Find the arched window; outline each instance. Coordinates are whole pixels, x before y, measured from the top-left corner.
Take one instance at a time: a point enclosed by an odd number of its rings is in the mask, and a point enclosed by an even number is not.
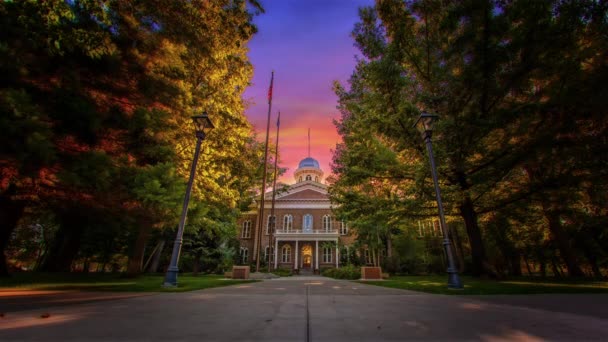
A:
[[[283,231],[291,231],[293,228],[293,216],[290,214],[286,214],[288,215],[284,215],[283,224]]]
[[[332,226],[331,217],[330,215],[324,215],[323,218],[323,228],[325,232],[329,232],[332,230]]]
[[[341,221],[340,224],[340,235],[347,235],[348,233],[348,227],[346,223],[347,222]]]
[[[266,235],[269,235],[270,230],[272,226],[273,221],[275,220],[275,216],[269,215],[268,215],[266,227]]]
[[[326,247],[324,247],[323,250],[323,262],[326,263],[331,263],[332,261],[332,248]]]
[[[306,181],[311,181],[312,180],[312,176],[310,175],[306,175]]]
[[[318,176],[315,176],[315,182],[319,182],[319,180]]]
[[[313,218],[311,214],[307,214],[303,216],[303,231],[306,232],[312,232],[313,226]]]
[[[282,252],[281,256],[282,256],[281,260],[283,263],[287,263],[290,262],[291,258],[291,247],[288,245],[284,245],[282,248]]]
[[[242,264],[246,264],[248,261],[248,248],[246,247],[241,247],[240,252],[241,262]]]
[[[270,262],[273,262],[274,260],[274,248],[266,245],[264,255],[264,260],[268,261],[268,256],[270,252]]]
[[[249,220],[247,220],[243,222],[242,227],[242,238],[250,238],[251,236],[251,221]]]

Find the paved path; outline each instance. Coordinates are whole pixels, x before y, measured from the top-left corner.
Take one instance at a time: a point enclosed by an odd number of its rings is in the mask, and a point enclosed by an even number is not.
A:
[[[210,341],[259,340],[272,341],[370,341],[393,340],[483,340],[488,341],[521,340],[535,341],[550,340],[606,340],[608,335],[608,295],[574,295],[520,296],[450,296],[423,294],[319,277],[274,280],[184,293],[168,293],[109,301],[17,311],[7,311],[5,317],[0,319],[0,340],[187,340]],[[556,303],[580,303],[562,310]],[[46,319],[39,316],[48,312],[50,316]]]

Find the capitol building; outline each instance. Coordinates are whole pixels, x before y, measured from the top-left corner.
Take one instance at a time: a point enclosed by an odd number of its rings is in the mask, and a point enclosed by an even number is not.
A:
[[[338,220],[332,215],[331,204],[326,185],[322,183],[324,173],[316,159],[308,157],[300,161],[294,173],[295,183],[287,186],[275,195],[276,232],[270,232],[271,222],[272,191],[266,192],[265,197],[262,228],[258,227],[259,203],[238,220],[240,249],[239,260],[241,265],[248,265],[255,261],[258,252],[256,242],[259,234],[260,239],[260,260],[268,260],[269,255],[272,268],[292,269],[295,273],[304,274],[317,273],[323,268],[340,266],[339,246],[352,244],[354,238],[349,233],[348,224]]]

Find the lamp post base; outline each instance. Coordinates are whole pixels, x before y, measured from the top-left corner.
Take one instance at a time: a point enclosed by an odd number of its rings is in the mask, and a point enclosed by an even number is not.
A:
[[[179,271],[177,267],[169,267],[166,274],[165,280],[163,284],[163,287],[177,287],[178,284],[177,279],[178,273]]]
[[[463,290],[464,288],[463,284],[457,272],[458,271],[456,271],[452,269],[448,269],[447,274],[448,272],[448,289],[457,290]]]

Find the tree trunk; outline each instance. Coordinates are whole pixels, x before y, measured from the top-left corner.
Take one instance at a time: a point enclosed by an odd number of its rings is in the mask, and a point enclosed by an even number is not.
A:
[[[456,259],[458,259],[458,264],[457,266],[460,273],[464,272],[464,250],[462,246],[462,239],[460,239],[460,235],[458,233],[458,229],[448,225],[449,230],[450,234],[450,240],[452,241],[452,245],[454,249],[454,254],[456,254]]]
[[[193,276],[197,276],[200,270],[200,258],[202,257],[202,253],[200,252],[196,252],[195,255],[195,257],[193,261],[193,271],[192,269]]]
[[[541,277],[544,278],[546,277],[546,259],[545,261],[544,259],[540,261],[540,269]]]
[[[597,262],[597,257],[595,253],[591,252],[587,249],[585,249],[585,255],[588,260],[595,278],[599,279],[603,278],[603,276]]]
[[[526,264],[527,271],[529,276],[532,276],[532,273],[530,265],[528,259],[525,254],[523,256],[525,264]]]
[[[42,267],[42,271],[51,272],[70,272],[72,264],[78,253],[80,247],[81,237],[83,232],[82,225],[87,219],[86,215],[77,209],[73,209],[63,213],[60,227],[56,233],[48,254]]]
[[[521,267],[522,269],[521,260],[521,256],[517,251],[513,250],[511,253],[509,260],[510,272],[512,276],[521,276],[522,272]]]
[[[165,240],[161,240],[155,254],[154,255],[150,265],[148,268],[147,272],[154,273],[156,273],[158,269],[162,252],[164,248],[165,242]]]
[[[486,262],[486,256],[480,229],[478,224],[477,217],[472,201],[468,195],[467,195],[461,204],[459,209],[462,217],[464,220],[471,248],[472,262],[472,267],[471,272],[473,276],[479,276],[488,272],[484,267],[484,263]]]
[[[561,279],[562,275],[557,264],[556,259],[557,259],[556,257],[552,257],[551,260],[551,265],[553,270],[554,276],[559,277],[560,277]]]
[[[601,279],[603,276],[599,267],[598,262],[598,255],[602,254],[601,247],[596,244],[593,238],[586,228],[584,226],[578,236],[577,243],[578,247],[584,252],[585,257],[588,261],[592,271],[595,278]]]
[[[542,203],[544,214],[548,221],[548,224],[551,235],[557,246],[560,252],[560,254],[567,267],[569,276],[574,277],[582,277],[584,274],[579,266],[576,256],[570,244],[569,238],[561,225],[560,218],[558,213],[549,209],[549,204],[547,200],[543,200]]]
[[[22,216],[25,209],[25,201],[14,200],[12,197],[16,194],[16,186],[11,184],[0,196],[0,277],[5,277],[9,275],[7,262],[5,252],[12,233]]]
[[[133,250],[129,259],[127,270],[127,276],[135,276],[141,274],[143,270],[142,270],[145,248],[146,243],[149,235],[150,229],[150,224],[144,220],[140,226],[138,234]]]

